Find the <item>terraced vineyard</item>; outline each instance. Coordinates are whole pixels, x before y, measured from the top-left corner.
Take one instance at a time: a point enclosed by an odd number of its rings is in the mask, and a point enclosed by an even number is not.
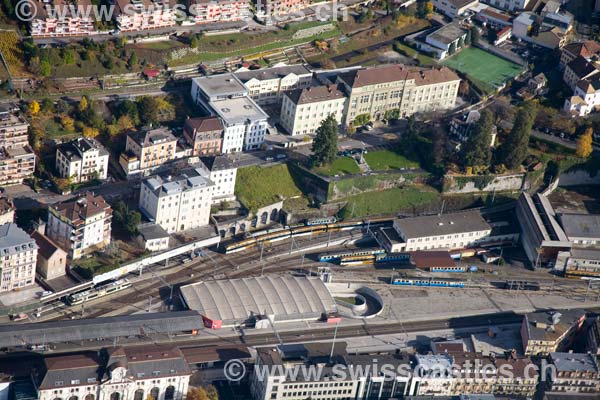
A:
[[[25,66],[23,62],[23,54],[21,49],[19,37],[15,31],[9,30],[0,31],[0,51],[10,71],[10,74],[14,77],[20,77],[26,75],[25,70]],[[3,64],[0,73],[0,79],[4,80],[8,78],[8,72]]]

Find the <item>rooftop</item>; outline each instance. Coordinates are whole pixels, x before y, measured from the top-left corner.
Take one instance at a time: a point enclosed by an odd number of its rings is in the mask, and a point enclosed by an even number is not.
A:
[[[4,197],[0,197],[0,215],[2,215],[15,210],[15,208],[13,202],[8,198]]]
[[[220,119],[216,117],[210,116],[211,117],[189,118],[185,121],[184,129],[193,131],[198,132],[204,132],[219,131],[223,129]]]
[[[142,224],[138,226],[138,232],[146,241],[151,240],[164,238],[168,238],[169,234],[159,225],[152,223],[148,223],[146,224]]]
[[[585,318],[585,311],[577,309],[565,310],[558,312],[545,311],[526,314],[523,323],[527,325],[530,340],[545,341],[555,341],[573,326],[577,324]]]
[[[33,239],[24,231],[15,224],[13,223],[8,223],[0,226],[0,257],[9,256],[25,251],[31,251],[37,249],[38,247],[34,239]]]
[[[180,171],[179,175],[175,176],[168,175],[166,174],[153,176],[143,181],[143,184],[146,186],[159,197],[169,195],[187,190],[212,186],[213,182],[206,178],[204,172],[199,168],[188,168],[188,169]]]
[[[84,224],[86,220],[101,213],[111,213],[111,208],[101,195],[96,196],[90,192],[86,192],[84,195],[59,203],[51,205],[50,208],[54,213],[66,219],[71,225],[79,225]]]
[[[239,80],[244,83],[254,79],[261,81],[277,79],[283,78],[291,74],[298,75],[307,75],[312,74],[311,70],[305,65],[299,64],[297,65],[284,65],[255,70],[240,70],[234,73]]]
[[[596,373],[600,371],[595,356],[588,353],[555,352],[551,352],[550,355],[550,359],[558,372],[592,372]]]
[[[381,67],[375,67],[351,71],[339,75],[338,78],[347,84],[351,87],[361,87],[405,80],[414,81],[415,85],[418,86],[461,80],[453,71],[446,67],[439,67],[428,69],[422,69],[414,67],[409,67],[399,64],[395,64]]]
[[[343,92],[339,90],[336,85],[330,85],[326,86],[318,86],[295,90],[285,94],[293,103],[297,105],[321,102],[344,98],[345,96]]]
[[[225,170],[235,168],[233,161],[227,156],[222,155],[220,156],[214,156],[200,157],[201,161],[208,170],[213,171]]]
[[[395,220],[394,224],[404,235],[406,239],[454,234],[456,233],[486,231],[491,229],[490,225],[486,222],[478,211],[466,211],[461,212],[438,215],[416,217],[399,219]]]
[[[81,159],[83,154],[91,150],[97,150],[100,156],[104,155],[108,155],[108,153],[100,143],[96,140],[92,138],[79,138],[73,141],[59,145],[58,149],[67,159],[72,160]]]
[[[211,108],[222,118],[226,125],[233,125],[245,123],[247,121],[267,120],[268,116],[256,103],[246,96],[238,97],[214,101],[210,101]]]
[[[47,260],[51,257],[58,251],[64,252],[58,244],[45,235],[44,235],[37,231],[32,232],[32,237],[35,241],[38,246],[38,255],[41,256]]]
[[[456,22],[454,22],[449,24],[445,25],[428,35],[428,37],[444,44],[448,45],[457,40],[461,37],[466,34],[466,31],[460,27],[460,25]]]
[[[574,42],[570,43],[563,47],[562,52],[566,51],[576,56],[581,56],[588,59],[597,54],[600,53],[600,43],[593,40],[589,40],[582,42]]]
[[[204,93],[210,98],[222,96],[242,96],[247,93],[247,89],[239,79],[232,73],[212,75],[195,78],[192,79]]]
[[[577,77],[582,78],[586,77],[590,75],[598,72],[598,67],[594,65],[594,64],[583,57],[579,56],[569,62],[568,66],[573,72]]]
[[[449,252],[445,251],[418,251],[411,253],[411,261],[415,264],[416,268],[425,269],[436,267],[455,267],[456,263],[451,257]]]
[[[169,128],[165,127],[160,127],[156,128],[146,128],[128,135],[132,139],[141,147],[145,147],[157,145],[162,143],[175,142],[177,140]]]
[[[190,309],[196,310],[202,315],[213,320],[236,322],[243,322],[255,316],[266,315],[274,315],[274,320],[299,319],[306,317],[317,317],[324,313],[333,312],[337,310],[335,303],[329,291],[323,282],[317,278],[282,276],[262,276],[249,278],[211,281],[200,282],[184,286],[180,289],[185,302]]]
[[[600,215],[588,214],[561,214],[560,217],[561,224],[566,234],[569,239],[576,238],[600,238]]]

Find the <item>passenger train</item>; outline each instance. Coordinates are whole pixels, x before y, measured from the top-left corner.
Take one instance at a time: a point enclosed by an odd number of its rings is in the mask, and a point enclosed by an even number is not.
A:
[[[128,279],[121,279],[123,280],[118,280],[105,285],[93,288],[82,292],[76,293],[70,295],[66,297],[67,304],[72,305],[82,304],[87,301],[102,297],[128,288],[132,286],[131,282],[128,281]]]
[[[405,286],[432,287],[462,288],[464,288],[466,285],[464,281],[449,279],[440,278],[414,277],[400,277],[398,278],[393,278],[391,283],[394,285]]]

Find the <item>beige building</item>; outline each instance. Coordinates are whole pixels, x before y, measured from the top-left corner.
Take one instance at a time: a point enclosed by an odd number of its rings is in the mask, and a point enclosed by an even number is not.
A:
[[[10,199],[4,197],[0,197],[0,226],[5,224],[14,222],[15,213],[15,209],[14,205]]]
[[[549,360],[554,367],[556,372],[550,377],[549,390],[553,392],[566,393],[596,393],[600,398],[600,368],[595,354],[585,353],[561,352],[552,352],[549,356]]]
[[[312,80],[312,73],[306,65],[286,65],[281,63],[269,68],[254,70],[242,68],[235,72],[235,76],[243,83],[248,90],[249,95],[256,103],[260,105],[277,103],[281,101],[283,94],[287,91],[306,88],[310,87]]]
[[[14,223],[8,223],[0,226],[0,293],[28,286],[34,283],[35,277],[35,270],[38,248],[35,241]]]
[[[423,69],[401,65],[389,65],[387,66],[363,69],[351,71],[338,76],[338,80],[348,98],[345,114],[344,125],[351,125],[358,115],[367,114],[377,121],[385,118],[385,112],[389,110],[398,109],[404,118],[418,112],[423,112],[449,109],[454,108],[460,82],[460,78],[452,71],[446,67]]]
[[[47,280],[53,279],[62,276],[66,274],[66,267],[67,253],[56,243],[42,233],[34,230],[32,237],[35,241],[38,247],[38,255],[36,267],[37,273]]]
[[[9,112],[0,112],[0,148],[21,148],[28,145],[28,132],[29,124],[21,118]]]
[[[124,32],[139,31],[176,26],[176,21],[177,11],[175,7],[176,3],[174,0],[115,0],[115,19],[119,30]]]
[[[201,117],[199,118],[188,118],[185,123],[183,129],[183,134],[186,142],[192,146],[192,155],[198,156],[207,155],[217,155],[221,153],[224,129],[220,119],[217,117]]]
[[[19,184],[23,183],[24,180],[32,177],[35,169],[35,162],[36,156],[29,146],[23,146],[25,147],[5,148],[0,150],[0,187],[6,185]]]
[[[65,0],[33,0],[35,14],[30,23],[30,27],[31,35],[37,37],[55,37],[78,36],[85,36],[98,33],[94,24],[93,13],[87,10],[92,4],[90,0],[79,0],[75,3]]]
[[[127,135],[125,151],[120,158],[120,164],[128,176],[138,174],[146,175],[150,172],[157,169],[165,163],[176,158],[177,139],[173,135],[170,129],[163,127],[151,129],[146,129]]]
[[[338,89],[334,84],[327,86],[319,86],[296,90],[284,94],[280,115],[280,122],[286,131],[293,136],[303,134],[314,134],[321,122],[330,115],[334,116],[339,125],[342,121],[346,98],[343,92]]]
[[[573,340],[584,324],[586,316],[585,311],[577,309],[569,310],[550,312],[545,311],[526,314],[524,317],[521,328],[521,336],[525,355],[532,356],[545,356],[553,352],[564,351],[571,345]]]
[[[61,203],[54,204],[49,207],[48,222],[46,229],[47,236],[66,250],[71,259],[77,259],[85,255],[104,248],[111,242],[111,228],[112,210],[102,196],[96,196],[89,192],[84,195]]]
[[[56,154],[56,168],[62,178],[71,178],[74,183],[85,182],[96,179],[103,180],[107,178],[109,155],[102,145],[96,140],[92,138],[79,138],[71,142],[62,144],[57,147]]]

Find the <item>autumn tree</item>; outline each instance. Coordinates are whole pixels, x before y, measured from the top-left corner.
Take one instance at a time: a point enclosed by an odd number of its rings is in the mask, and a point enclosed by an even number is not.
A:
[[[494,117],[491,111],[484,109],[481,113],[480,119],[475,123],[471,132],[464,145],[462,157],[464,166],[468,167],[481,166],[488,166],[491,161],[491,152],[490,148],[494,125]]]
[[[65,129],[67,131],[72,131],[75,129],[74,126],[74,119],[67,115],[65,115],[61,117],[61,124],[64,130]]]
[[[333,115],[329,115],[325,120],[323,120],[316,132],[316,136],[313,142],[312,148],[314,161],[316,165],[328,164],[334,161],[336,157],[338,144],[338,123]]]
[[[86,96],[82,96],[78,106],[79,111],[84,111],[88,108],[89,104],[88,100]]]
[[[516,168],[523,162],[527,155],[529,139],[531,131],[537,112],[536,105],[531,102],[526,102],[518,111],[511,132],[499,149],[499,162],[505,164],[507,168],[512,169]]]
[[[187,396],[186,399],[189,400],[210,400],[205,389],[201,387],[192,387],[190,386],[188,390]]]
[[[218,392],[215,386],[211,385],[208,385],[206,388],[206,392],[209,399],[210,400],[219,400],[219,397]]]
[[[593,131],[591,127],[588,127],[582,135],[580,135],[577,141],[576,153],[578,157],[587,158],[592,154],[593,150]]]
[[[82,133],[84,137],[89,138],[94,138],[98,136],[99,135],[99,131],[97,128],[89,127],[84,127]]]
[[[34,100],[29,103],[29,111],[32,116],[36,116],[40,111],[40,104],[35,100]]]

